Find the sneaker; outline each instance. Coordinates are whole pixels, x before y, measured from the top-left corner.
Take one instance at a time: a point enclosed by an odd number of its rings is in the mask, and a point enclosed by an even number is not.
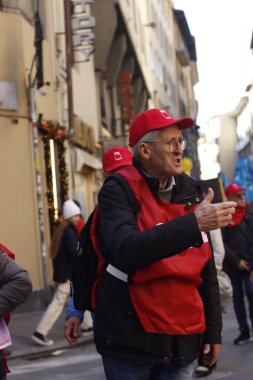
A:
[[[39,333],[36,331],[32,334],[31,338],[34,342],[42,346],[49,346],[54,344],[54,341],[49,339],[43,335]]]
[[[234,344],[237,345],[244,344],[250,341],[250,334],[249,330],[243,329],[242,328],[240,335],[234,340]]]
[[[84,335],[94,330],[92,329],[94,328],[90,327],[86,329],[81,329],[81,334]]]
[[[194,373],[194,377],[197,378],[204,377],[210,375],[212,371],[212,368],[202,365],[199,365],[195,368]]]

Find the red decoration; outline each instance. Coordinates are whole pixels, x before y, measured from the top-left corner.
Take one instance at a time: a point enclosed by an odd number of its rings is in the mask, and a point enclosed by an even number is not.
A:
[[[122,116],[124,123],[126,123],[130,124],[134,117],[135,116],[134,111],[134,102],[133,93],[132,78],[132,74],[129,72],[122,72],[120,75],[120,81],[121,85],[120,90],[121,98],[122,112]]]

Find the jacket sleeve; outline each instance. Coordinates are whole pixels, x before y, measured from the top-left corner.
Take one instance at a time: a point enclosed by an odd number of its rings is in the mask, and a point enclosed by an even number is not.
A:
[[[69,226],[64,230],[63,234],[63,238],[64,248],[71,262],[75,262],[77,256],[78,240],[77,233],[74,227],[70,226]]]
[[[193,213],[177,218],[169,222],[141,232],[138,227],[136,220],[136,210],[134,207],[135,199],[133,194],[129,194],[129,189],[127,183],[125,189],[115,178],[110,177],[104,184],[99,194],[99,200],[101,220],[101,232],[102,242],[101,247],[111,263],[124,272],[129,274],[133,273],[136,269],[143,267],[152,263],[179,253],[191,246],[198,247],[203,243],[202,237],[197,225],[195,214]]]
[[[204,335],[204,343],[215,344],[221,343],[222,318],[221,311],[220,299],[219,290],[219,286],[217,278],[217,274],[215,264],[213,256],[212,259],[208,261],[201,273],[201,276],[203,281],[199,288],[200,293],[204,307],[206,328]]]
[[[9,258],[7,254],[0,250],[0,317],[10,313],[18,306],[26,301],[30,294],[32,290],[32,284],[27,271],[22,268],[13,260]]]
[[[225,250],[222,237],[221,230],[220,228],[215,230],[210,231],[210,235],[213,251],[216,268],[219,270],[221,270],[225,254]]]
[[[73,296],[70,296],[66,306],[66,320],[73,316],[77,317],[82,321],[84,316],[84,312],[80,311],[76,309],[75,310]]]
[[[222,231],[223,240],[224,244],[225,252],[225,259],[228,264],[237,269],[238,269],[238,266],[241,259],[231,248],[228,244],[227,242],[226,235],[226,228],[223,228]]]

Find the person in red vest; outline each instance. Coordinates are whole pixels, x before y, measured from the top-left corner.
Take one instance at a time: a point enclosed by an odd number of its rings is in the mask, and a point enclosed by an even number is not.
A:
[[[215,264],[206,233],[211,230],[226,226],[235,210],[236,202],[211,203],[214,195],[211,188],[202,203],[199,189],[191,178],[182,172],[182,158],[186,143],[181,130],[195,126],[191,118],[175,119],[165,111],[160,109],[151,109],[143,112],[135,117],[130,129],[129,144],[133,151],[133,165],[121,169],[107,179],[104,183],[98,197],[100,212],[99,247],[108,264],[97,287],[94,328],[94,337],[97,350],[102,356],[106,378],[112,380],[132,380],[191,379],[195,361],[204,342],[205,363],[212,365],[217,359],[221,341],[221,312],[219,292]]]
[[[240,333],[234,340],[234,344],[239,345],[250,341],[251,337],[250,329],[253,329],[253,284],[251,280],[253,271],[253,206],[245,201],[244,190],[239,184],[231,183],[225,188],[225,194],[228,200],[236,201],[237,205],[235,212],[227,227],[222,230],[225,249],[225,258],[223,264],[223,268],[230,278],[233,289],[233,301],[235,313],[239,327]],[[248,312],[246,305],[246,297],[248,302]]]
[[[132,165],[132,155],[130,151],[124,147],[118,146],[110,148],[104,152],[103,156],[102,165],[103,169],[104,177],[107,178],[112,175],[123,167]],[[78,310],[74,306],[73,297],[70,297],[66,309],[66,322],[64,331],[66,340],[71,344],[76,342],[79,334],[79,330],[80,322],[83,320],[81,324],[81,332],[82,334],[93,330],[82,325],[86,322],[87,316],[87,309],[84,313]],[[96,206],[94,210],[87,221],[91,223],[91,227],[89,233],[91,239],[92,232],[99,228],[99,207]],[[104,268],[104,260],[101,254],[98,257],[98,264],[97,271],[98,279]],[[83,236],[84,230],[79,237],[80,242],[82,245],[82,240],[86,240],[86,236]],[[83,277],[86,274],[80,273]],[[82,298],[86,297],[81,293]],[[96,284],[92,287],[95,289]],[[97,251],[93,253],[95,254],[99,252]],[[92,294],[96,291],[94,290]]]
[[[4,349],[10,345],[11,345],[11,338],[7,326],[10,319],[10,313],[14,311],[18,306],[25,302],[31,293],[32,289],[32,284],[27,271],[22,268],[14,261],[15,255],[10,250],[0,243],[0,379],[2,380],[6,379],[6,374],[10,372],[7,363]]]

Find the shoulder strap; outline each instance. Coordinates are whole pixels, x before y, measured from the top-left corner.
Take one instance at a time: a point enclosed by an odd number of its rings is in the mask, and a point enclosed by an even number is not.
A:
[[[143,177],[142,176],[138,170],[133,166],[127,166],[129,167],[124,167],[114,174],[114,178],[117,179],[117,180],[120,185],[124,190],[128,198],[129,202],[133,209],[135,213],[137,213],[140,207],[141,185],[142,180],[144,181]]]
[[[6,247],[1,243],[0,244],[0,250],[4,251],[11,259],[15,260],[15,254]]]
[[[80,247],[77,253],[77,258],[75,267],[71,275],[71,279],[73,290],[73,298],[75,309],[83,311],[88,310],[92,311],[91,298],[91,292],[93,285],[97,278],[98,257],[97,256],[93,246],[90,234],[96,207],[89,217],[79,236]]]

